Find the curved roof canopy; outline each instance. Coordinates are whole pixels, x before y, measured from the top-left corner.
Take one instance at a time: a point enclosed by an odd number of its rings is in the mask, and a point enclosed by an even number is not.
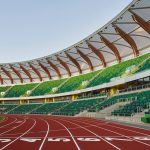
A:
[[[44,57],[28,61],[12,63],[8,64],[0,64],[0,83],[3,84],[24,83],[25,82],[42,81],[47,80],[55,78],[60,78],[65,75],[67,76],[71,76],[76,73],[76,74],[80,74],[86,71],[92,71],[96,68],[106,67],[111,64],[120,63],[124,58],[128,57],[132,58],[137,56],[143,54],[145,50],[150,51],[150,0],[133,0],[124,10],[113,19],[104,26],[86,38],[79,42],[71,46],[64,50],[58,52],[54,54]]]

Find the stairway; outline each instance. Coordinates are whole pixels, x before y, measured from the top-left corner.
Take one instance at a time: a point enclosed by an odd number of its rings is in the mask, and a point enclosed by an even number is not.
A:
[[[26,93],[24,95],[22,95],[22,97],[27,97],[31,95],[33,91],[40,86],[41,83],[38,83],[32,90],[30,90],[30,93],[28,94],[28,93]],[[27,92],[27,91],[26,92]]]
[[[22,105],[17,105],[17,106],[10,110],[4,113],[7,114],[12,114],[10,112],[21,106]]]
[[[102,71],[98,71],[98,72],[94,77],[90,79],[86,85],[82,85],[82,84],[75,90],[80,90],[85,88],[98,76],[100,76],[98,75],[102,73],[104,69],[100,70]]]
[[[66,84],[66,81],[67,83],[70,78],[67,79],[57,87],[55,88],[57,88],[55,92],[51,90],[51,91],[47,93],[47,95],[50,94],[55,94],[59,89],[60,88],[65,84]]]
[[[31,111],[26,114],[32,114],[32,112],[33,112],[37,109],[41,107],[47,103],[44,103],[42,104]]]
[[[111,112],[115,110],[115,109],[119,109],[118,108],[127,104],[131,102],[128,101],[126,102],[119,102],[112,105],[108,107],[107,107],[100,111],[96,113],[96,118],[104,118],[110,116],[111,116]]]
[[[11,86],[4,92],[6,93],[2,96],[0,97],[5,97],[5,96],[8,92],[10,90],[14,87],[12,86]]]
[[[130,73],[125,73],[121,75],[121,78],[129,76],[137,72],[140,68],[140,67],[144,65],[144,63],[148,62],[146,61],[150,59],[150,56],[148,57],[140,63],[133,68]]]

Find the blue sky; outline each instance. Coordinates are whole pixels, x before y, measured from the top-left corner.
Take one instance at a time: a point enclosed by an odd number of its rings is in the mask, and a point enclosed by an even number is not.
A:
[[[65,48],[81,40],[102,26],[115,16],[125,7],[133,0],[0,0],[0,63],[13,62],[19,61],[28,60],[39,57],[48,55]]]

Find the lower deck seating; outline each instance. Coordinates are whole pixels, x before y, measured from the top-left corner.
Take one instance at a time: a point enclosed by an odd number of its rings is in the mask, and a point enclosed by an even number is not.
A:
[[[16,104],[0,104],[0,109],[1,113],[5,113],[13,109],[19,105]]]
[[[65,107],[61,109],[60,110],[53,113],[55,115],[65,115],[69,116],[67,115],[73,116],[80,113],[81,112],[85,111],[83,110],[87,110],[89,109],[93,106],[104,100],[103,98],[99,98],[95,99],[85,100],[80,100],[74,101]]]
[[[89,112],[96,112],[101,110],[112,105],[117,103],[118,102],[122,101],[126,101],[127,98],[134,98],[134,94],[128,94],[124,95],[121,95],[115,96],[105,100],[105,101],[102,102],[98,104],[93,107],[90,108],[92,109],[89,109]]]
[[[105,98],[99,97],[95,97],[87,99],[81,100],[69,101],[53,102],[44,104],[40,103],[23,104],[19,105],[15,104],[0,104],[0,109],[3,113],[7,112],[10,114],[43,114],[62,115],[68,115],[73,116],[80,113],[81,112],[85,111],[85,110],[89,112],[96,112],[105,109],[105,108],[117,103],[120,102],[128,101],[129,103],[122,106],[112,112],[112,115],[126,116],[130,116],[138,112],[142,112],[142,111],[150,106],[150,90],[146,90],[148,91],[144,91],[138,92],[125,94],[125,93],[120,94],[107,99]],[[145,114],[150,116],[150,110]]]
[[[68,104],[70,103],[67,101],[65,102],[56,102],[52,103],[54,102],[43,104],[43,105],[32,112],[30,113],[35,114],[48,114],[53,112],[63,107]]]
[[[33,110],[40,106],[41,105],[43,104],[24,104],[20,105],[8,113],[11,114],[24,114],[29,113]]]
[[[130,103],[125,105],[120,108],[113,111],[112,113],[113,115],[126,116],[132,116],[130,115],[134,114],[138,112],[142,112],[144,109],[148,108],[148,107],[150,103],[150,91],[143,91],[145,92],[140,92],[135,94],[136,98],[135,100],[134,100]]]

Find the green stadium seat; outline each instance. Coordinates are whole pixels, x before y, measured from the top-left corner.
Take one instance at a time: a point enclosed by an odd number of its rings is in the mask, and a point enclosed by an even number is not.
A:
[[[26,92],[33,89],[38,83],[29,83],[31,84],[27,84],[17,85],[13,86],[6,94],[4,97],[8,98],[15,97],[19,97],[24,95],[25,93],[26,95]]]

